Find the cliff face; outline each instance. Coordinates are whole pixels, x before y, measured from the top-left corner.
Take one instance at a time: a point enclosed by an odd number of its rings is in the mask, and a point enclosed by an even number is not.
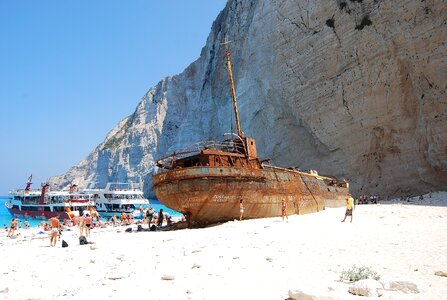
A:
[[[234,128],[227,71],[222,43],[225,38],[232,41],[230,45],[242,128],[246,134],[256,139],[260,156],[271,157],[275,165],[317,169],[321,173],[349,179],[352,192],[395,195],[447,188],[447,45],[447,4],[440,0],[399,1],[373,0],[306,1],[302,0],[230,0],[215,22],[199,58],[180,74],[163,80],[147,92],[132,115],[124,119],[89,156],[62,176],[51,178],[52,183],[62,186],[75,182],[83,186],[94,180],[103,186],[108,181],[144,180],[144,191],[151,195],[151,176],[155,160],[196,141],[215,139]]]

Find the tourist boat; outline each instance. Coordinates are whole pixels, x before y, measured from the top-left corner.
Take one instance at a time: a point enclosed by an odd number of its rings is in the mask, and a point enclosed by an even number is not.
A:
[[[9,212],[16,217],[28,217],[40,219],[48,219],[52,217],[57,217],[60,219],[68,219],[72,220],[81,214],[89,214],[92,216],[98,216],[94,208],[95,204],[93,200],[92,194],[85,193],[81,193],[76,190],[76,185],[71,185],[69,190],[65,191],[50,191],[48,183],[41,186],[41,190],[32,190],[30,178],[25,189],[11,190],[9,193],[9,199],[5,204]]]
[[[133,215],[133,217],[139,219],[144,217],[144,211],[149,204],[149,200],[144,197],[142,191],[137,183],[108,183],[104,189],[86,189],[83,191],[93,194],[93,198],[96,204],[96,209],[101,217],[109,218],[114,215],[119,216],[124,212],[127,215]]]
[[[197,148],[174,153],[158,160],[156,164],[157,168],[152,177],[153,190],[159,201],[168,207],[182,213],[190,223],[206,224],[232,220],[240,218],[240,208],[243,204],[243,219],[273,217],[282,215],[282,200],[285,200],[287,214],[302,214],[320,211],[328,207],[337,207],[345,205],[349,190],[348,183],[344,181],[339,182],[334,178],[326,176],[321,176],[315,171],[305,172],[292,168],[282,168],[268,164],[269,159],[262,159],[258,157],[255,139],[245,136],[241,129],[238,114],[228,43],[224,43],[236,124],[238,133],[220,143],[213,142],[203,143]]]

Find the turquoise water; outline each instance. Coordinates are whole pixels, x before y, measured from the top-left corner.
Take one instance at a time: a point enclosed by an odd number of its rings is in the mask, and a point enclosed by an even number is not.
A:
[[[12,216],[7,209],[5,205],[5,201],[6,202],[8,198],[3,196],[0,196],[0,224],[1,228],[3,228],[3,224],[5,224],[9,227],[10,222],[12,218]],[[162,208],[164,212],[168,213],[169,214],[173,217],[180,217],[183,215],[182,214],[178,212],[168,208],[156,200],[150,200],[150,204],[154,209],[157,212]],[[42,220],[30,218],[28,218],[23,217],[18,219],[22,221],[22,225],[27,218],[28,220],[29,222],[31,227],[35,227],[39,225],[39,224]]]

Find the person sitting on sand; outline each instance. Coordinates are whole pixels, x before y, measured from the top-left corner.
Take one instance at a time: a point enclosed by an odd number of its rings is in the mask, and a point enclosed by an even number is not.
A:
[[[121,225],[128,225],[128,223],[127,214],[124,212],[123,211],[120,217],[121,221]]]
[[[7,235],[9,237],[14,235],[15,231],[16,228],[18,223],[17,219],[13,218],[12,219],[10,223],[10,227],[9,231]]]
[[[353,214],[352,215],[353,207],[353,201],[354,201],[350,194],[347,195],[346,201],[347,205],[344,219],[340,222],[345,222],[345,221],[348,215],[351,219],[350,221],[352,224]]]
[[[244,211],[243,200],[241,198],[240,203],[240,220],[241,222],[243,217]]]
[[[157,225],[159,227],[161,227],[163,223],[164,218],[163,209],[160,209],[159,214],[158,212]]]
[[[49,219],[49,221],[51,225],[50,244],[52,247],[56,246],[57,238],[59,234],[60,224],[59,220],[57,217],[53,217]]]
[[[116,225],[117,220],[115,215],[112,215],[111,220],[113,226],[117,226]]]
[[[166,213],[165,214],[166,222],[168,226],[173,224],[172,216],[170,214]]]

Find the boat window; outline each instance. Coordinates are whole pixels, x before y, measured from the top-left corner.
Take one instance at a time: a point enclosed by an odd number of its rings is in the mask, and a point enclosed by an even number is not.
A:
[[[19,206],[17,205],[13,205],[12,208],[17,209],[19,209]]]
[[[50,208],[51,207],[44,207],[44,211],[51,211]]]
[[[32,211],[36,211],[38,210],[37,207],[38,206],[22,206],[22,210]],[[18,208],[18,206],[15,207]]]
[[[65,211],[65,208],[61,206],[55,206],[54,208],[53,206],[53,211],[57,212],[61,212]]]

